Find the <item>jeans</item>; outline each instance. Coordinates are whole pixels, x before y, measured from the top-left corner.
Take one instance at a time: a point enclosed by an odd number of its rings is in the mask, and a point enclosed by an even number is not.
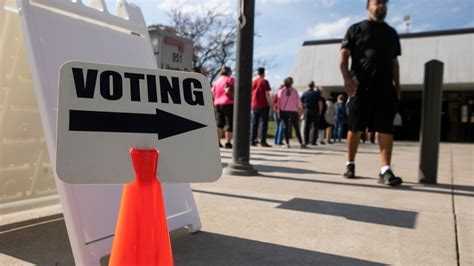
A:
[[[316,143],[316,139],[319,127],[319,115],[317,111],[315,111],[305,110],[304,115],[305,120],[304,127],[304,141],[305,145],[310,143],[314,145]]]
[[[253,109],[252,108],[251,117],[251,139],[252,143],[257,141],[259,124],[261,124],[260,133],[260,137],[261,137],[260,143],[266,143],[269,115],[269,107],[265,107],[267,108]],[[261,123],[260,122],[261,119]]]
[[[291,129],[292,127],[295,129],[297,138],[300,144],[303,144],[303,142],[300,131],[299,125],[299,121],[298,112],[294,111],[282,111],[280,112],[281,118],[284,124],[284,128],[286,143],[289,145]]]
[[[336,137],[338,141],[341,142],[342,135],[344,123],[336,120],[334,123],[333,133],[333,137],[334,141],[336,141]]]
[[[278,113],[279,112],[273,112],[273,117],[276,125],[275,128],[274,144],[277,145],[282,145],[283,143],[283,124]]]

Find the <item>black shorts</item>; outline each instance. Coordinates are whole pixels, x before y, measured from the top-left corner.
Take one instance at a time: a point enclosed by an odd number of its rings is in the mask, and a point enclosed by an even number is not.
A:
[[[364,131],[368,128],[372,132],[377,132],[389,134],[393,134],[394,127],[393,124],[394,117],[398,110],[398,100],[394,90],[390,90],[374,93],[375,90],[367,90],[360,91],[360,87],[356,96],[350,98],[347,104],[348,108],[348,129],[353,132]]]
[[[229,104],[225,105],[217,105],[216,108],[216,121],[217,127],[223,129],[228,132],[232,132],[233,128],[233,109],[234,105],[232,104]]]

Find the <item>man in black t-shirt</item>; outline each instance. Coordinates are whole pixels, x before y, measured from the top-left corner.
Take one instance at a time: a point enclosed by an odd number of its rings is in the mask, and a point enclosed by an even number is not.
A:
[[[355,24],[349,28],[343,41],[340,53],[340,67],[344,80],[344,84],[347,92],[351,98],[348,103],[349,116],[348,121],[348,160],[344,177],[349,178],[355,178],[355,158],[360,138],[360,132],[367,129],[378,132],[378,137],[382,166],[379,176],[379,183],[394,186],[402,184],[402,179],[394,175],[390,167],[393,142],[393,120],[396,113],[400,96],[399,67],[397,56],[401,55],[400,41],[397,32],[384,22],[387,11],[387,0],[367,0],[368,19]],[[349,72],[349,58],[351,58],[351,68]]]
[[[301,95],[301,102],[303,106],[304,112],[304,143],[307,145],[311,144],[316,146],[316,140],[318,132],[319,126],[319,117],[322,112],[323,104],[321,96],[319,92],[315,91],[315,85],[314,81],[311,81],[308,86],[308,90]]]

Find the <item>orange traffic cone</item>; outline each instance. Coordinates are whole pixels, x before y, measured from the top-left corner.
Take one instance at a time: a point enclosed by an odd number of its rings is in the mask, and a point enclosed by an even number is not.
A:
[[[109,263],[109,265],[165,265],[163,266],[173,265],[173,260],[170,242],[161,184],[156,177],[158,158],[158,150],[145,150],[131,149],[130,152],[137,179],[133,183],[125,184]]]

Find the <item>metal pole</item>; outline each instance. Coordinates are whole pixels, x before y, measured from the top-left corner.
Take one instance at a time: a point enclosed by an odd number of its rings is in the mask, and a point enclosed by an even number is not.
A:
[[[224,174],[233,175],[250,176],[258,173],[249,162],[250,152],[250,121],[251,99],[252,78],[253,56],[254,22],[255,0],[239,0],[239,17],[238,19],[239,29],[237,37],[236,68],[237,75],[234,101],[233,130],[233,141],[234,145],[232,162],[224,170]]]
[[[443,63],[436,60],[431,60],[425,64],[424,90],[423,91],[422,108],[421,129],[420,138],[421,142],[419,172],[419,183],[436,184],[437,180],[438,156],[439,150],[441,119],[442,99],[443,71]]]

